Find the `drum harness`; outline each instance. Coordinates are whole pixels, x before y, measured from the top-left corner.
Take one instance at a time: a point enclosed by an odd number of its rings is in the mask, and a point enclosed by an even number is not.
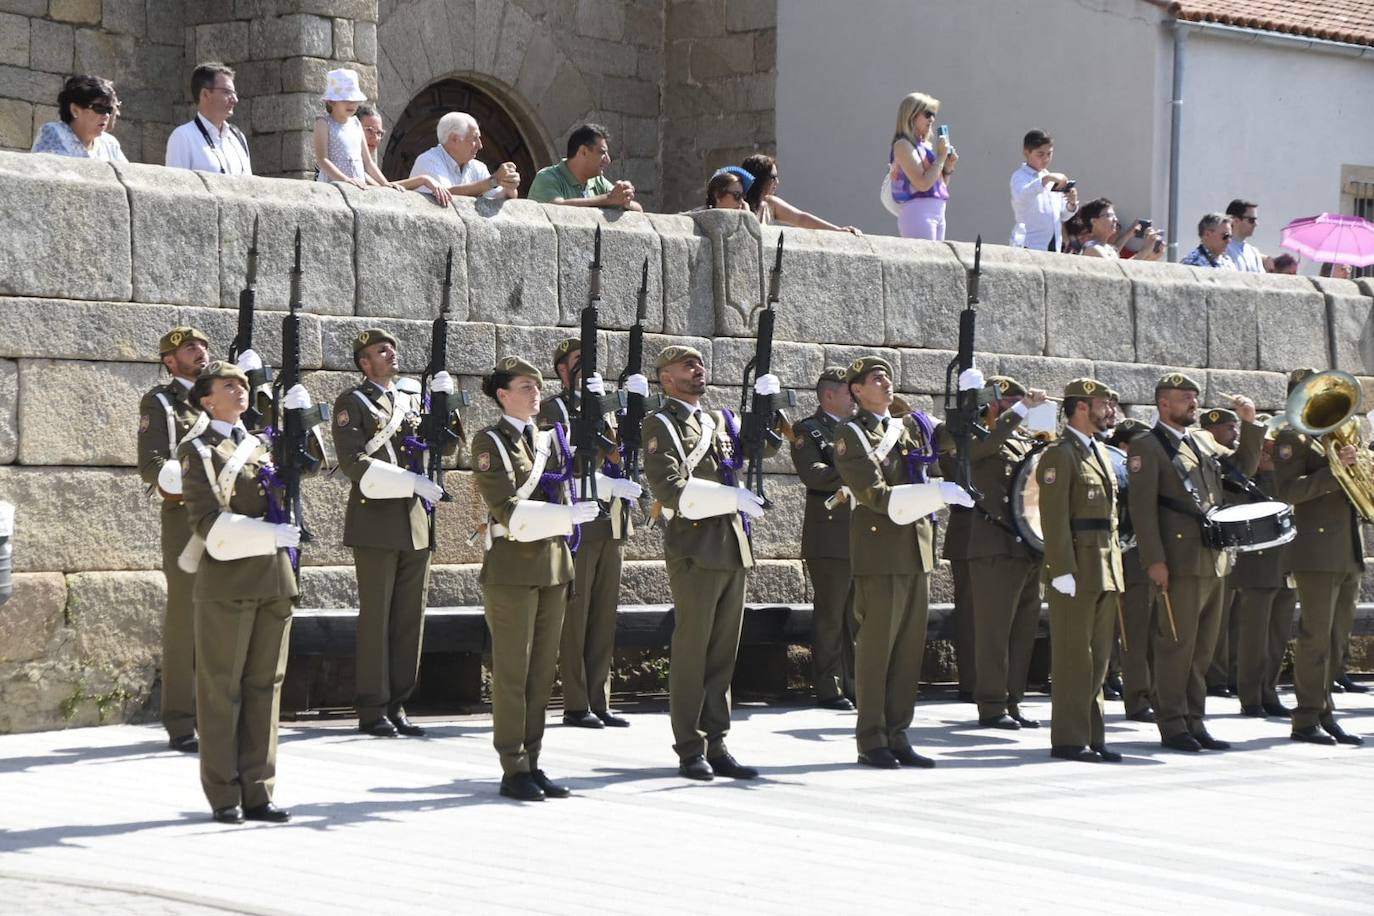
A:
[[[1157,497],[1158,504],[1167,509],[1194,518],[1200,526],[1205,542],[1214,549],[1221,549],[1219,535],[1213,522],[1201,509],[1201,498],[1178,462],[1179,449],[1172,436],[1164,431],[1159,423],[1150,431],[1159,441],[1194,502],[1190,505],[1161,494]],[[1210,459],[1216,469],[1224,487],[1229,484],[1237,491],[1246,493],[1262,501],[1271,499],[1254,482],[1241,473],[1234,464],[1209,452],[1204,453],[1189,436],[1186,441],[1201,465]]]

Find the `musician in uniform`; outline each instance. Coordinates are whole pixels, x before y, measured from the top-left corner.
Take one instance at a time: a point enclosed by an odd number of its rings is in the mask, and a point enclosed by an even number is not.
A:
[[[1026,689],[1027,676],[1040,618],[1041,597],[1040,582],[1041,560],[1015,529],[1012,512],[1012,486],[1017,467],[1034,449],[1037,441],[1020,427],[1029,410],[1047,401],[1044,390],[1028,388],[1008,376],[992,376],[986,381],[996,389],[996,398],[986,406],[986,424],[991,434],[971,444],[972,480],[981,497],[974,511],[968,541],[969,570],[975,619],[976,697],[980,726],[1011,730],[1039,726],[1039,722],[1021,715],[1019,705]]]
[[[1235,592],[1235,566],[1239,556],[1227,552],[1227,571],[1217,643],[1205,678],[1208,696],[1225,697],[1235,696],[1237,639],[1236,622],[1232,614]],[[1201,429],[1211,434],[1218,443],[1228,449],[1234,448],[1239,439],[1240,421],[1235,412],[1225,408],[1211,408],[1201,411],[1198,423]],[[1245,489],[1250,479],[1238,471],[1227,457],[1218,459],[1223,473],[1223,503],[1229,505],[1248,500]]]
[[[169,736],[169,748],[187,753],[197,751],[195,703],[193,576],[178,567],[178,558],[192,535],[182,494],[181,467],[176,454],[181,443],[202,433],[211,421],[188,397],[197,377],[208,363],[209,339],[196,328],[181,326],[169,330],[159,341],[160,360],[172,378],[143,395],[139,407],[140,418],[137,440],[139,474],[151,493],[155,488],[161,498],[161,549],[167,589],[161,648],[161,721]]]
[[[850,552],[855,591],[857,724],[858,763],[879,768],[934,767],[934,761],[915,752],[905,732],[913,718],[928,621],[929,578],[935,566],[932,516],[945,504],[973,504],[967,492],[953,482],[928,479],[941,473],[937,465],[937,427],[925,413],[915,412],[899,419],[891,415],[894,369],[878,355],[857,358],[846,371],[846,381],[859,409],[854,419],[841,424],[834,441],[835,460],[841,478],[856,500],[850,519]],[[960,390],[983,388],[982,374],[972,368],[960,374]]]
[[[289,813],[273,804],[280,692],[287,660],[293,599],[299,594],[290,552],[300,544],[298,525],[267,520],[282,517],[288,503],[282,488],[277,487],[268,444],[246,430],[240,420],[249,403],[248,375],[232,363],[219,361],[208,364],[191,390],[189,398],[211,417],[208,428],[179,447],[187,517],[202,550],[195,561],[196,718],[200,731],[200,776],[216,822],[239,823],[246,819],[280,823],[290,819]],[[285,394],[284,405],[287,409],[310,408],[310,397],[298,384]]]
[[[1156,718],[1151,705],[1153,690],[1151,634],[1157,609],[1151,583],[1138,559],[1136,542],[1129,527],[1129,503],[1125,491],[1118,494],[1118,520],[1119,538],[1122,542],[1122,561],[1125,589],[1121,596],[1121,614],[1118,623],[1118,646],[1122,683],[1121,697],[1126,719],[1153,724]],[[1150,426],[1128,417],[1118,420],[1107,439],[1107,444],[1125,452],[1132,440],[1149,432]]]
[[[400,377],[397,339],[384,330],[370,327],[353,338],[353,360],[365,379],[339,396],[333,406],[333,439],[341,470],[352,481],[345,517],[344,543],[353,550],[359,594],[356,646],[355,703],[359,718],[358,732],[378,737],[423,736],[423,729],[409,721],[403,706],[417,685],[431,554],[429,514],[443,493],[440,486],[424,474],[424,450],[418,436],[423,408],[418,383]],[[439,371],[431,380],[431,391],[453,393],[455,384],[447,372]],[[462,433],[456,410],[450,428]],[[457,451],[458,441],[448,447],[448,455]]]
[[[811,581],[814,593],[811,638],[813,684],[818,706],[844,711],[854,710],[854,649],[853,592],[849,556],[850,493],[844,488],[834,462],[833,439],[838,426],[852,417],[856,406],[845,382],[845,367],[826,367],[816,383],[818,406],[814,414],[795,424],[791,455],[797,474],[807,491],[800,551]]]
[[[1222,504],[1222,473],[1218,459],[1229,456],[1241,473],[1251,476],[1257,468],[1264,428],[1255,422],[1255,404],[1245,397],[1235,398],[1233,408],[1243,423],[1237,449],[1227,449],[1206,431],[1188,429],[1197,419],[1198,384],[1184,373],[1172,372],[1157,381],[1155,394],[1159,417],[1150,434],[1136,438],[1129,446],[1129,500],[1140,563],[1157,591],[1163,613],[1157,613],[1153,639],[1156,715],[1163,746],[1177,751],[1226,750],[1229,744],[1212,736],[1205,727],[1206,671],[1215,648],[1224,597],[1225,554],[1209,544],[1204,531],[1206,513]]]
[[[608,442],[599,453],[601,468],[595,473],[597,496],[603,507],[603,516],[580,526],[574,548],[574,580],[563,624],[558,666],[563,692],[565,725],[593,728],[629,726],[629,721],[610,710],[610,687],[624,543],[633,530],[623,506],[641,496],[641,484],[618,476],[619,454]],[[542,402],[538,420],[540,428],[551,428],[555,422],[569,430],[580,409],[581,397],[578,372],[581,356],[581,340],[568,337],[557,344],[553,356],[554,369],[563,386],[560,395]],[[639,374],[626,378],[626,390],[647,396],[647,378]],[[594,394],[604,394],[604,384],[599,372],[586,381]],[[615,415],[611,413],[604,418],[611,430],[615,427]]]
[[[574,566],[567,539],[599,513],[596,500],[571,503],[572,454],[561,423],[551,430],[535,431],[540,405],[541,373],[521,357],[503,356],[483,382],[483,391],[497,402],[502,415],[498,422],[476,434],[471,445],[476,485],[487,507],[487,547],[480,576],[487,623],[491,635],[493,741],[502,765],[501,795],[526,802],[567,797],[571,790],[552,781],[539,766],[546,710],[555,676],[559,642]]]
[[[668,519],[664,535],[665,557],[675,612],[669,676],[670,715],[681,776],[706,781],[717,775],[742,779],[757,777],[757,770],[740,764],[727,749],[725,739],[730,727],[730,691],[742,624],[747,570],[755,565],[745,519],[761,518],[764,510],[759,496],[738,484],[737,474],[742,471],[736,418],[724,411],[707,411],[699,405],[707,383],[702,353],[689,346],[671,345],[661,350],[655,365],[667,402],[644,421],[645,452],[644,471],[659,510]],[[767,373],[755,380],[756,392],[773,395],[780,389],[777,377]]]
[[[1361,744],[1363,739],[1344,730],[1335,720],[1331,688],[1351,632],[1363,569],[1364,549],[1362,527],[1352,502],[1335,475],[1319,441],[1288,427],[1279,432],[1273,454],[1278,498],[1294,505],[1297,536],[1288,546],[1288,565],[1295,578],[1301,609],[1294,655],[1294,685],[1297,703],[1292,712],[1292,740],[1315,744]],[[1345,445],[1335,456],[1346,468],[1357,464],[1356,445]],[[1289,376],[1289,393],[1316,370],[1299,368]]]

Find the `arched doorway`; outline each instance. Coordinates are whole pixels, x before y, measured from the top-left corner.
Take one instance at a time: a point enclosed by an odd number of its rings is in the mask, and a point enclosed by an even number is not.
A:
[[[441,117],[451,111],[464,111],[477,119],[481,129],[483,147],[477,157],[491,169],[503,162],[514,162],[521,176],[520,194],[524,197],[538,167],[543,165],[513,118],[494,97],[475,85],[456,79],[444,79],[423,89],[412,99],[391,130],[383,157],[383,172],[394,179],[408,176],[415,160],[421,153],[437,144],[436,129]]]

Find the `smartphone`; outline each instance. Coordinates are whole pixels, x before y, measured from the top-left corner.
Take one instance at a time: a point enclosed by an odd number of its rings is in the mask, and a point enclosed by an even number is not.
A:
[[[1065,193],[1075,188],[1077,183],[1076,180],[1070,180],[1066,181],[1061,190]]]
[[[1164,243],[1162,238],[1157,238],[1154,244],[1153,248],[1154,252],[1158,253],[1163,251],[1164,247]]]
[[[940,125],[937,131],[937,135],[947,140],[948,142],[949,134],[949,129],[948,125]]]
[[[1134,235],[1137,238],[1143,238],[1147,230],[1151,228],[1152,224],[1151,220],[1143,219],[1137,221]]]

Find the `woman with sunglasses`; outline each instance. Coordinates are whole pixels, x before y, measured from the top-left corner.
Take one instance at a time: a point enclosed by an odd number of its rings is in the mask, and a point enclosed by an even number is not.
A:
[[[705,209],[746,209],[745,196],[754,181],[753,176],[738,166],[730,166],[718,170],[709,180],[706,190]]]
[[[72,157],[96,159],[111,162],[128,162],[117,139],[108,132],[119,110],[119,103],[113,84],[108,80],[90,75],[77,75],[67,79],[58,97],[59,121],[42,124],[31,151]]]
[[[855,235],[864,234],[855,226],[840,226],[791,205],[776,195],[779,184],[777,162],[773,157],[763,154],[757,154],[747,157],[741,164],[741,169],[754,179],[745,190],[744,202],[747,208],[753,212],[761,224],[777,224],[814,229],[849,232]]]

